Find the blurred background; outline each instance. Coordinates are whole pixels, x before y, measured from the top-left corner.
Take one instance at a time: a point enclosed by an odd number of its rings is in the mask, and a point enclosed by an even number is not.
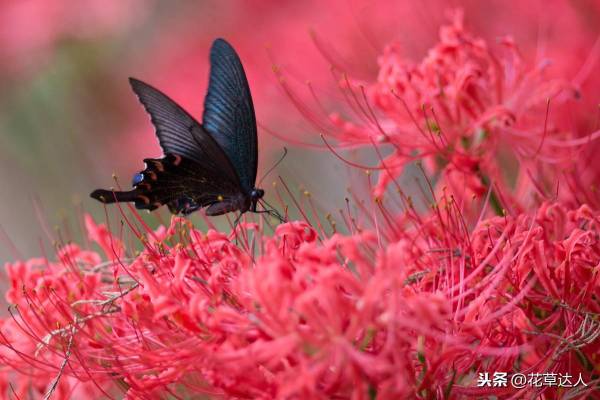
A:
[[[116,173],[122,185],[128,188],[132,175],[143,167],[142,158],[159,156],[161,152],[148,119],[130,89],[126,78],[133,76],[157,86],[200,119],[208,74],[208,51],[213,38],[224,37],[235,46],[246,68],[259,123],[259,178],[279,157],[285,144],[291,152],[263,186],[269,191],[270,183],[280,174],[295,192],[304,187],[311,191],[319,209],[327,213],[343,206],[348,175],[354,174],[322,146],[316,129],[302,118],[281,86],[273,67],[306,91],[305,81],[310,81],[318,99],[328,111],[336,111],[341,100],[329,68],[333,64],[357,80],[372,81],[377,77],[377,57],[387,43],[398,41],[406,58],[417,63],[437,40],[438,31],[452,9],[461,8],[465,13],[465,23],[474,34],[492,42],[503,35],[512,34],[529,62],[545,57],[552,60],[555,74],[573,78],[597,49],[600,21],[600,2],[590,0],[510,2],[504,1],[369,1],[365,0],[291,1],[77,0],[0,0],[0,262],[22,257],[38,256],[49,250],[49,238],[82,241],[80,222],[83,211],[105,221],[104,207],[87,197],[94,188],[113,186],[112,173]],[[600,88],[598,74],[593,74],[581,93]],[[148,216],[149,223],[157,225],[160,218]],[[168,221],[167,213],[163,210],[157,215]],[[276,136],[294,139],[285,143]],[[194,215],[192,219],[202,224],[202,218]],[[115,207],[108,212],[116,219]],[[309,143],[322,147],[316,151]]]

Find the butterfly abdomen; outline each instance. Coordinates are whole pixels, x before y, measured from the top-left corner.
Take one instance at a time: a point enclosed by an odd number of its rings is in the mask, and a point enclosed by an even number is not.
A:
[[[235,196],[227,199],[223,198],[216,202],[211,204],[206,210],[206,216],[216,216],[224,214],[230,212],[239,210],[242,213],[246,212],[250,209],[251,203],[251,198],[242,194],[239,194]]]

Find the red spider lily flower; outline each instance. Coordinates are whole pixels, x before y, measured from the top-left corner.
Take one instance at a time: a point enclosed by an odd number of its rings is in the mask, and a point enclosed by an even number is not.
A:
[[[577,80],[553,77],[549,70],[550,63],[546,60],[533,64],[524,60],[518,47],[509,36],[492,45],[470,33],[463,24],[463,13],[455,12],[451,23],[440,28],[439,41],[419,63],[410,62],[404,55],[402,46],[398,43],[388,44],[378,59],[379,71],[376,82],[353,81],[344,74],[339,75],[340,88],[348,104],[347,118],[332,112],[324,122],[317,111],[312,111],[284,86],[301,111],[324,133],[327,146],[334,151],[329,141],[333,137],[340,147],[375,147],[380,165],[369,168],[379,170],[379,180],[372,190],[377,198],[382,196],[392,181],[400,177],[406,165],[420,158],[428,175],[436,177],[438,193],[444,188],[462,204],[473,197],[483,199],[490,190],[495,203],[499,203],[498,196],[504,196],[503,207],[521,211],[530,203],[539,204],[538,197],[555,198],[556,181],[563,171],[574,168],[575,161],[600,135],[600,131],[575,129],[565,118],[571,100],[580,97]],[[393,152],[384,158],[381,149],[385,146]]]
[[[322,237],[306,222],[291,222],[280,226],[272,238],[263,237],[262,252],[254,255],[230,242],[227,237],[214,230],[204,234],[175,218],[163,237],[134,258],[116,258],[108,252],[109,263],[100,263],[100,256],[71,244],[60,251],[57,262],[41,260],[6,265],[14,287],[8,292],[12,313],[1,325],[3,363],[11,368],[2,379],[16,384],[17,392],[35,387],[40,396],[58,381],[55,396],[68,399],[74,390],[119,397],[118,391],[126,391],[128,398],[147,398],[184,392],[229,397],[278,398],[359,398],[376,394],[377,398],[509,395],[527,396],[539,390],[532,386],[522,389],[476,388],[475,381],[480,371],[535,372],[559,371],[580,374],[591,382],[597,360],[600,326],[593,316],[598,314],[600,215],[586,207],[570,210],[559,204],[545,204],[533,215],[484,219],[468,233],[456,221],[461,217],[449,206],[436,215],[423,219],[417,229],[406,229],[389,244],[372,232]],[[90,235],[98,244],[118,241],[87,219]],[[185,240],[169,244],[184,228]],[[248,234],[259,226],[241,227]],[[545,392],[565,393],[556,387]],[[34,382],[27,371],[36,371]]]

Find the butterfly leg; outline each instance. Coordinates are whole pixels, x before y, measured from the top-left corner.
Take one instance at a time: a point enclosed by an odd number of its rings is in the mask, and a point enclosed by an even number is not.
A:
[[[267,209],[263,210],[259,210],[255,211],[255,213],[260,214],[267,214],[279,220],[281,224],[282,223],[287,222],[286,219],[281,216],[276,210],[272,209]]]
[[[278,211],[263,199],[259,201],[261,202],[261,204],[264,209],[264,210],[259,211],[255,209],[253,212],[258,213],[266,213],[276,218],[282,223],[287,222],[287,219],[282,216]]]
[[[236,218],[233,225],[233,231],[235,234],[235,239],[236,247],[238,244],[238,238],[237,227],[242,216],[245,213],[241,212],[240,213]]]

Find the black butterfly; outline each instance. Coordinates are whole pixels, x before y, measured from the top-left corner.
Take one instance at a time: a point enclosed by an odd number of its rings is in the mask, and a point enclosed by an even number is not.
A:
[[[186,215],[206,206],[206,215],[213,216],[235,211],[267,212],[281,218],[275,210],[257,211],[257,205],[264,195],[264,190],[255,187],[258,154],[256,120],[249,87],[243,67],[237,54],[230,44],[221,38],[213,42],[210,52],[210,80],[204,105],[203,124],[197,121],[181,107],[163,93],[142,81],[130,78],[131,87],[150,116],[165,156],[159,159],[144,159],[145,169],[134,176],[131,191],[117,191],[98,189],[91,193],[91,197],[104,203],[123,202],[134,202],[137,209],[153,210],[166,203],[172,213]]]

